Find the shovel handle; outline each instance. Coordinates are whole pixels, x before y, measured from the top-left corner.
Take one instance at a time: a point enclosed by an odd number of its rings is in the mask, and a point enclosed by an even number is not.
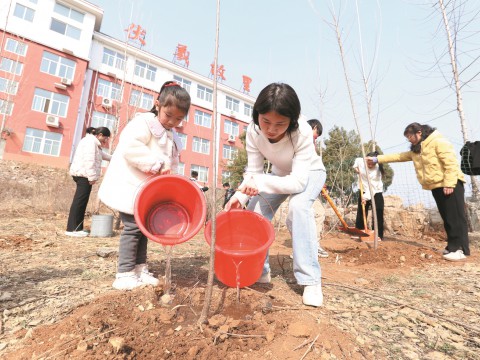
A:
[[[343,218],[335,205],[333,201],[328,194],[325,188],[322,188],[321,192],[324,197],[330,205],[341,222],[344,227],[348,229],[348,225]]]

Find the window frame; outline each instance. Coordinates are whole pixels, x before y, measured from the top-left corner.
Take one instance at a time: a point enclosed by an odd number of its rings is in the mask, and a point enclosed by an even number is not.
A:
[[[65,95],[53,92],[40,88],[36,87],[34,93],[31,110],[42,113],[49,114],[57,116],[64,118],[67,116],[70,98]],[[51,95],[47,98],[45,95],[47,94]],[[64,100],[66,101],[59,101]]]
[[[8,73],[14,74],[17,76],[21,76],[21,75],[23,71],[23,63],[6,57],[1,57],[0,60],[0,70],[2,70]],[[20,68],[20,70],[17,69]]]
[[[197,97],[200,99],[208,102],[211,103],[213,102],[213,90],[205,86],[201,85],[197,85]]]
[[[194,119],[194,124],[211,129],[212,121],[212,114],[196,109],[195,108]],[[208,122],[208,126],[206,125]]]
[[[24,42],[19,41],[12,38],[7,38],[4,47],[5,51],[21,56],[26,56],[26,55],[28,48],[28,44]],[[15,49],[10,49],[11,46],[9,44],[13,42],[14,44]],[[20,46],[21,50],[25,50],[22,52],[18,51]]]
[[[174,75],[173,78],[173,80],[179,84],[182,87],[189,93],[190,93],[191,85],[192,85],[192,81],[182,77],[178,75]]]
[[[76,68],[76,62],[74,61],[54,53],[44,50],[42,54],[42,57],[40,65],[40,72],[45,73],[62,78],[67,78],[73,81],[74,77]],[[50,71],[53,67],[55,71]],[[45,69],[46,66],[49,69]]]
[[[29,22],[33,22],[35,15],[35,10],[17,2],[14,9],[13,16]],[[23,14],[17,14],[17,9],[19,9],[22,8],[21,11],[22,9]],[[29,15],[31,16],[26,16]]]
[[[197,171],[198,175],[198,181],[200,181],[204,183],[208,183],[208,180],[209,168],[205,166],[195,165],[197,164],[191,164],[190,169],[190,173],[193,171]]]
[[[209,155],[210,153],[210,140],[203,138],[195,136],[193,136],[192,143],[192,151],[196,153],[204,154],[205,155]]]
[[[60,133],[53,132],[27,127],[25,132],[25,136],[23,140],[22,149],[23,152],[33,153],[42,155],[58,157],[60,156],[61,148],[62,147],[63,135]],[[29,149],[26,148],[27,142],[28,139],[33,139],[30,144],[31,145]],[[36,131],[42,133],[43,137],[34,136]],[[53,137],[57,137],[60,139],[47,139],[47,135],[51,135]],[[35,146],[39,146],[39,151],[33,151]],[[46,147],[50,147],[50,151],[46,152],[44,151]],[[58,150],[54,154],[53,150]],[[34,140],[36,139],[41,139],[38,141]]]

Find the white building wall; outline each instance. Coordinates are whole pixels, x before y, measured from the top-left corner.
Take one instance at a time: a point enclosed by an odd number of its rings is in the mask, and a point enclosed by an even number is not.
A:
[[[95,29],[99,29],[103,11],[99,8],[85,1],[73,0],[65,0],[60,3],[85,14],[82,24],[78,22],[54,12],[55,0],[40,0],[35,4],[26,0],[20,0],[14,1],[2,0],[0,3],[0,28],[6,28],[6,31],[60,51],[70,50],[76,57],[88,59],[92,38]],[[53,16],[58,20],[81,29],[81,38],[77,40],[49,29]],[[14,12],[16,3],[21,4],[35,11],[33,22],[28,21],[14,16]]]

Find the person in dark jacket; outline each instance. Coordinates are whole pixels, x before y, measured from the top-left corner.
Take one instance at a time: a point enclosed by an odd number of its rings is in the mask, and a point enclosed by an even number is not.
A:
[[[235,190],[230,188],[230,184],[228,182],[224,182],[226,183],[223,183],[223,188],[225,189],[225,193],[223,206],[224,208],[227,202],[228,202],[235,192]]]

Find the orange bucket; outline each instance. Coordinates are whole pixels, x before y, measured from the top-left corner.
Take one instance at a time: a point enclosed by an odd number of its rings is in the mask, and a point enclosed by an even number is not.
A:
[[[152,178],[143,185],[136,197],[134,209],[134,216],[137,224],[144,235],[151,240],[166,245],[174,245],[187,241],[198,233],[205,222],[206,216],[206,203],[205,196],[194,182],[184,176],[176,175],[160,175]]]
[[[264,217],[252,211],[237,209],[233,209],[227,212],[221,212],[217,214],[216,221],[215,266],[215,273],[218,280],[230,287],[244,287],[252,285],[260,278],[268,249],[274,241],[274,229],[270,221]],[[204,234],[206,241],[211,245],[211,221],[208,221],[206,226]]]

